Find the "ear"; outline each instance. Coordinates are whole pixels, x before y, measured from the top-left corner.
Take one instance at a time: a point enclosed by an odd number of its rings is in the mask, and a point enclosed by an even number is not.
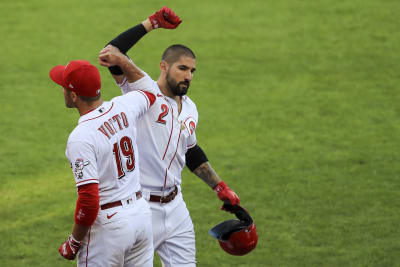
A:
[[[160,70],[163,72],[167,72],[169,67],[169,65],[166,61],[162,60],[160,63]]]
[[[74,104],[75,103],[76,103],[78,99],[78,96],[75,92],[71,91],[71,95],[70,93],[71,97],[72,100]]]

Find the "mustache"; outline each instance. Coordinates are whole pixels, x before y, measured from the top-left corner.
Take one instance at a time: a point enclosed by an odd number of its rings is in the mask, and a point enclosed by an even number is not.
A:
[[[190,83],[189,81],[182,81],[177,84],[178,86],[182,84],[183,85],[187,85],[185,86],[189,87]]]

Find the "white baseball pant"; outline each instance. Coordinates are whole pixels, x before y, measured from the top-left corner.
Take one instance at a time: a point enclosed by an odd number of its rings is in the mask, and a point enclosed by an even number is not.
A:
[[[148,203],[142,198],[131,201],[122,201],[123,205],[103,210],[100,209],[95,222],[82,242],[82,246],[78,256],[77,267],[85,266],[124,267],[152,267],[154,255],[151,222],[151,213]]]
[[[165,204],[154,202],[149,202],[152,214],[153,238],[154,248],[161,260],[164,267],[196,267],[195,244],[195,236],[193,224],[188,210],[179,189],[179,192],[173,201]]]

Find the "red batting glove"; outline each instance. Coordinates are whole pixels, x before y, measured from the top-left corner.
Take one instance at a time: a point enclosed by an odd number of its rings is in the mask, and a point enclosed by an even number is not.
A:
[[[182,22],[180,18],[169,8],[165,6],[160,9],[160,10],[149,16],[150,21],[152,25],[153,29],[160,28],[171,29],[175,29]]]
[[[216,185],[213,189],[216,192],[219,199],[225,202],[229,202],[232,206],[241,204],[240,203],[240,200],[236,193],[231,189],[228,187],[224,181],[222,181]],[[220,208],[223,210],[225,210],[223,206]]]
[[[63,243],[60,247],[59,250],[60,255],[69,260],[74,260],[80,248],[80,242],[74,239],[72,235],[71,234],[68,238],[68,240]]]

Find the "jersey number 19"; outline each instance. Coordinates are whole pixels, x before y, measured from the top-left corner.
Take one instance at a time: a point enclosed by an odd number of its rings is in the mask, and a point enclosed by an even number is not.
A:
[[[135,163],[134,150],[132,144],[132,142],[130,138],[126,136],[125,136],[123,137],[122,137],[118,145],[118,142],[114,143],[113,148],[113,153],[115,157],[118,173],[118,179],[120,179],[125,176],[125,174],[124,169],[125,169],[129,172],[134,170],[135,168]],[[126,159],[125,163],[126,167],[127,168],[124,168],[121,159],[121,155],[120,151],[122,154]]]

